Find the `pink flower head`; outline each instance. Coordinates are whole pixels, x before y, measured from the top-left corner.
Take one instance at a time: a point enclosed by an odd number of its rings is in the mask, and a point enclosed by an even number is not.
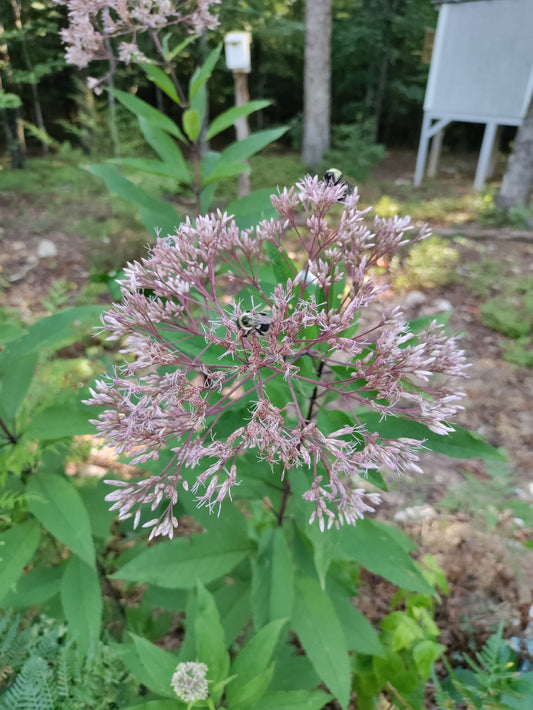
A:
[[[147,60],[137,46],[137,37],[140,33],[147,32],[153,34],[166,27],[177,24],[183,24],[196,34],[200,34],[206,30],[216,27],[217,20],[211,11],[220,0],[54,0],[55,4],[66,5],[68,12],[69,26],[61,31],[62,40],[67,47],[66,53],[67,61],[81,68],[85,67],[92,61],[112,58],[111,47],[107,40],[117,37],[121,39],[119,59],[128,63],[132,61],[143,62]]]
[[[363,408],[417,422],[442,435],[452,430],[447,422],[459,407],[457,381],[466,368],[463,353],[436,323],[414,336],[398,308],[385,310],[371,321],[363,315],[386,288],[375,283],[371,271],[381,257],[405,244],[411,227],[409,219],[374,220],[373,230],[365,219],[368,210],[358,210],[358,191],[346,196],[340,220],[331,217],[338,212],[339,187],[309,177],[271,198],[279,217],[260,222],[255,230],[240,230],[231,217],[220,212],[182,223],[174,234],[158,239],[145,260],[128,264],[121,286],[123,297],[101,319],[110,340],[120,340],[127,358],[121,367],[95,386],[89,403],[107,408],[95,422],[100,433],[136,465],[158,457],[162,449],[172,450],[172,460],[161,473],[134,484],[114,482],[119,488],[108,496],[123,519],[135,513],[137,525],[143,503],[154,509],[165,499],[168,505],[162,516],[148,523],[153,535],[171,535],[177,522],[173,512],[178,486],[193,490],[199,504],[218,510],[237,484],[246,485],[246,470],[241,457],[248,452],[269,464],[278,480],[290,481],[290,471],[303,468],[309,472],[310,488],[302,497],[311,504],[310,521],[317,520],[322,529],[333,524],[354,524],[380,500],[356,485],[371,469],[418,470],[416,453],[423,443],[411,438],[387,439],[367,430],[360,413]],[[328,412],[334,405],[343,422],[336,428],[329,425]],[[289,237],[296,256],[294,262],[284,244]],[[415,239],[428,235],[425,229]]]

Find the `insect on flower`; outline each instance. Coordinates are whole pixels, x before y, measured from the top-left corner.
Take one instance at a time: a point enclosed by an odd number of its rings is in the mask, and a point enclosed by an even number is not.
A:
[[[262,311],[257,313],[249,312],[242,313],[237,319],[236,323],[246,336],[253,332],[259,335],[264,335],[269,331],[272,321],[272,317],[266,312]]]
[[[344,194],[338,201],[342,203],[347,195],[353,194],[354,188],[350,183],[345,180],[343,175],[341,171],[335,168],[329,168],[325,173],[323,177],[323,181],[328,185],[335,185],[333,186],[341,185],[346,188]]]

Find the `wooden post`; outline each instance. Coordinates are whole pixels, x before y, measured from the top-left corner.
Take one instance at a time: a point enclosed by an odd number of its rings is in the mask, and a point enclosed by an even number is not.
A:
[[[248,79],[247,73],[243,71],[234,71],[235,93],[235,106],[241,106],[249,101]],[[245,116],[236,120],[235,125],[237,140],[241,140],[249,136],[249,128],[247,116]],[[247,196],[250,192],[250,181],[249,174],[244,172],[239,174],[238,178],[239,190],[239,197]]]

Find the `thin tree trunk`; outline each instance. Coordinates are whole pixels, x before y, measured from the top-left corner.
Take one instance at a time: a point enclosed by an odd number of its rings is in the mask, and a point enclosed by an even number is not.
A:
[[[330,120],[331,102],[330,98],[331,72],[331,30],[332,26],[331,11],[331,0],[306,0],[306,27],[304,85],[304,118],[302,159],[305,165],[316,165],[320,163],[324,153],[330,148]]]
[[[507,211],[514,207],[525,207],[529,204],[533,180],[533,94],[528,109],[521,125],[518,129],[512,152],[509,159],[499,192],[496,198],[496,204],[499,208]]]
[[[27,69],[30,74],[34,75],[34,69],[28,49],[22,21],[22,9],[19,3],[15,0],[11,0],[16,29],[21,33],[21,43],[22,55]],[[46,132],[37,84],[37,80],[34,76],[30,84],[33,101],[36,123],[40,132],[44,136]],[[43,154],[48,154],[48,145],[43,139],[41,142]]]

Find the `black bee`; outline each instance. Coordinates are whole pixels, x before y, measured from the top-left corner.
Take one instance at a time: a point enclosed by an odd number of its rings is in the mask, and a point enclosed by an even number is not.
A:
[[[272,321],[272,316],[265,312],[260,312],[256,313],[250,312],[245,312],[238,317],[236,322],[238,327],[247,335],[253,332],[259,335],[265,335],[269,331]]]
[[[338,202],[343,202],[346,196],[354,193],[354,187],[350,183],[345,180],[343,175],[341,171],[335,168],[329,168],[325,173],[323,177],[324,182],[329,185],[341,185],[346,188],[343,196],[339,198]]]

